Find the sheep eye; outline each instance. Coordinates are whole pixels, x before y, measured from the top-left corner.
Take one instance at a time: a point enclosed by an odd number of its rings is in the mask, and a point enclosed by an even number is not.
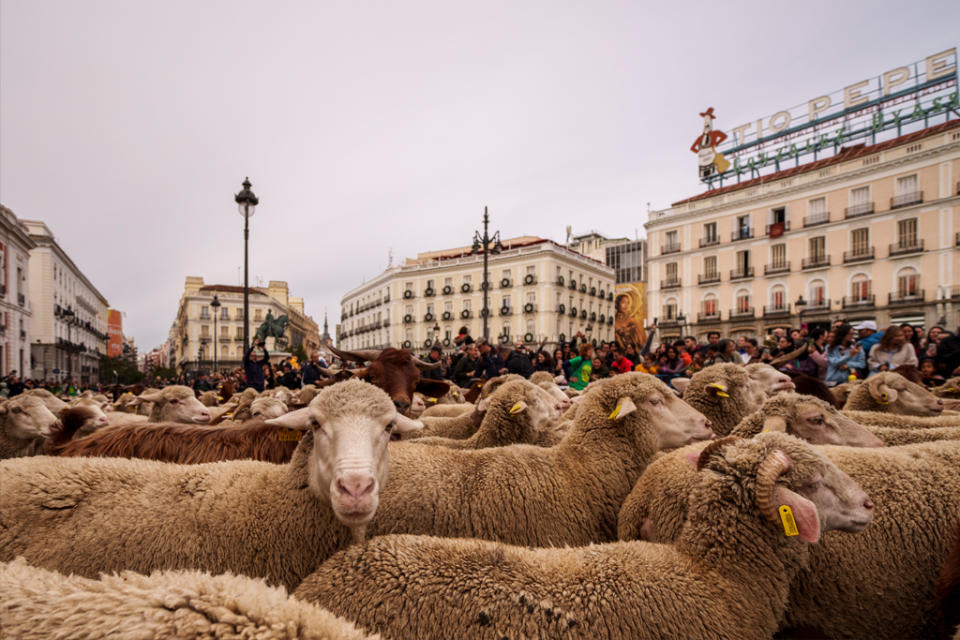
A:
[[[662,400],[658,397],[651,397],[649,400],[650,403],[656,405],[654,404],[659,404]]]
[[[169,401],[171,402],[169,403],[174,404],[178,404],[179,402],[179,400],[177,399],[173,399]]]
[[[20,407],[15,407],[11,410],[15,413],[22,413],[22,408]]]
[[[314,418],[311,418],[309,423],[311,427],[318,427],[319,425],[318,421]]]
[[[392,422],[386,425],[385,430],[386,433],[391,433],[396,425]]]

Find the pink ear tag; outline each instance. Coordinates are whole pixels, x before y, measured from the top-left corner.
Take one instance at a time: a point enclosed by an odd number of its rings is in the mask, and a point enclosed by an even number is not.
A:
[[[799,533],[791,507],[787,505],[781,505],[778,510],[782,525],[786,536],[790,537],[799,535]]]

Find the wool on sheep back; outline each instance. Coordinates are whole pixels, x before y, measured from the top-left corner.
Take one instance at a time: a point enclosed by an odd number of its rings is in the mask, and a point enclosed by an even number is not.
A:
[[[46,640],[53,638],[107,637],[117,639],[176,639],[197,638],[277,640],[374,640],[350,623],[316,606],[294,599],[281,587],[269,587],[261,580],[227,574],[215,576],[198,571],[158,571],[148,576],[132,572],[101,576],[99,580],[61,574],[30,566],[21,559],[0,565],[0,636],[28,640]]]
[[[479,538],[539,546],[571,545],[614,540],[618,508],[647,463],[659,447],[658,429],[667,428],[686,437],[709,438],[704,417],[683,403],[657,378],[632,372],[601,381],[582,401],[577,422],[560,443],[548,449],[526,444],[479,450],[454,450],[441,447],[424,447],[412,442],[392,443],[390,482],[383,488],[379,510],[368,528],[368,534],[406,533]],[[626,397],[637,409],[626,415],[615,412]]]

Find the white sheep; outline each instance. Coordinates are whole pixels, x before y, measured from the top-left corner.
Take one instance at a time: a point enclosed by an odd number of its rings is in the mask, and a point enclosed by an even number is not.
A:
[[[852,388],[844,405],[844,411],[870,411],[893,414],[919,416],[938,416],[945,410],[943,401],[921,385],[911,382],[899,374],[891,372],[882,372],[872,376],[862,383]]]
[[[215,576],[199,571],[156,571],[148,576],[128,571],[115,575],[103,575],[98,580],[62,574],[30,566],[22,558],[0,565],[0,636],[28,640],[47,640],[51,638],[143,638],[178,640],[186,638],[217,638],[221,640],[257,639],[262,640],[374,640],[349,622],[321,608],[295,599],[282,587],[269,587],[261,580],[228,574]]]
[[[810,564],[790,585],[790,600],[783,628],[809,628],[831,638],[873,638],[880,640],[933,637],[938,612],[933,588],[960,525],[960,441],[942,441],[901,446],[866,448],[819,446],[821,451],[864,488],[876,504],[876,518],[861,536],[826,535],[820,545],[811,549]],[[696,479],[687,466],[685,457],[703,447],[693,445],[665,455],[650,464],[625,502],[619,525],[621,539],[641,538],[648,541],[669,542],[679,539],[687,516],[688,494]]]
[[[10,399],[0,401],[0,459],[35,455],[43,452],[45,440],[51,433],[59,419],[49,410],[43,398],[33,395],[21,394]]]
[[[727,363],[710,365],[693,375],[682,393],[683,400],[705,415],[711,421],[714,430],[718,436],[726,435],[745,417],[762,405],[767,398],[767,389],[758,377],[752,377],[743,366]]]
[[[808,559],[809,548],[828,530],[861,531],[871,521],[874,509],[867,495],[850,478],[808,444],[784,434],[770,432],[752,440],[720,441],[694,463],[703,467],[690,494],[690,517],[675,546],[633,542],[554,549],[533,549],[477,540],[455,540],[417,536],[384,536],[334,555],[296,589],[295,597],[318,604],[388,638],[446,639],[451,638],[726,638],[766,640],[773,635],[785,611],[789,586]],[[790,519],[782,521],[784,505],[790,512]]]
[[[22,555],[33,565],[94,578],[101,572],[128,569],[146,573],[159,568],[193,568],[219,573],[230,571],[293,587],[324,558],[352,538],[361,538],[379,503],[389,464],[387,444],[392,430],[421,427],[397,413],[393,403],[381,389],[360,381],[349,381],[325,388],[308,407],[275,419],[306,431],[289,465],[244,461],[182,465],[134,459],[72,457],[68,458],[35,457],[0,462],[0,562]]]

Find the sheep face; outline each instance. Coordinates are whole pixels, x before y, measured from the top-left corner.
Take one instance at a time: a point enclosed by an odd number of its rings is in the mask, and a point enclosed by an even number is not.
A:
[[[68,404],[62,400],[58,398],[53,394],[45,389],[34,389],[24,392],[24,395],[31,395],[37,397],[41,400],[51,413],[57,415],[60,411],[68,406]]]
[[[547,391],[539,386],[524,381],[525,400],[531,425],[534,431],[543,432],[550,430],[559,417],[561,412],[559,408],[560,403]]]
[[[690,456],[698,469],[705,468],[736,478],[751,475],[756,478],[755,500],[760,511],[777,527],[782,526],[778,508],[783,505],[790,505],[801,539],[816,543],[823,532],[834,530],[861,532],[874,518],[874,505],[855,481],[837,467],[834,463],[808,443],[788,435],[779,433],[762,433],[752,439],[730,438],[731,444],[724,446],[721,441],[707,447],[698,455]]]
[[[763,423],[763,430],[786,432],[813,444],[821,445],[825,444],[864,447],[873,447],[884,446],[883,442],[869,430],[827,403],[816,398],[789,393],[771,401],[764,405],[762,412],[768,414]]]
[[[944,407],[943,401],[922,386],[909,381],[901,375],[890,372],[882,372],[867,379],[858,391],[864,393],[863,389],[871,396],[872,400],[880,405],[891,413],[903,415],[930,416],[940,415]]]
[[[422,429],[423,425],[399,414],[391,398],[381,389],[363,381],[353,379],[324,388],[307,407],[267,421],[267,423],[296,429],[313,431],[313,442],[308,473],[310,486],[316,495],[328,501],[338,519],[351,528],[363,527],[375,514],[379,500],[379,490],[386,481],[389,463],[388,444],[392,434]]]
[[[33,440],[40,440],[50,435],[53,427],[59,420],[49,409],[40,397],[21,395],[0,404],[0,420],[7,435],[12,439],[28,441]]]
[[[776,394],[785,391],[793,391],[795,386],[791,378],[768,364],[760,363],[756,363],[747,365],[746,370],[752,381],[758,383],[764,391],[767,397],[771,397]]]
[[[547,382],[540,382],[535,384],[545,391],[554,399],[556,407],[560,414],[564,412],[572,406],[572,399],[564,393],[556,383],[551,380]]]
[[[428,398],[419,392],[414,392],[412,402],[407,413],[409,417],[416,419],[426,410]],[[430,404],[434,404],[438,401],[434,398],[430,398],[428,399],[434,401]]]
[[[283,415],[287,412],[287,406],[280,400],[276,398],[262,397],[253,401],[250,410],[251,417],[258,417],[266,419],[277,418]]]
[[[166,387],[160,390],[144,391],[139,397],[142,402],[151,402],[159,407],[159,416],[155,410],[151,414],[151,419],[164,422],[197,423],[202,424],[210,422],[211,416],[209,409],[202,404],[195,396],[193,390],[185,386],[175,385]]]

